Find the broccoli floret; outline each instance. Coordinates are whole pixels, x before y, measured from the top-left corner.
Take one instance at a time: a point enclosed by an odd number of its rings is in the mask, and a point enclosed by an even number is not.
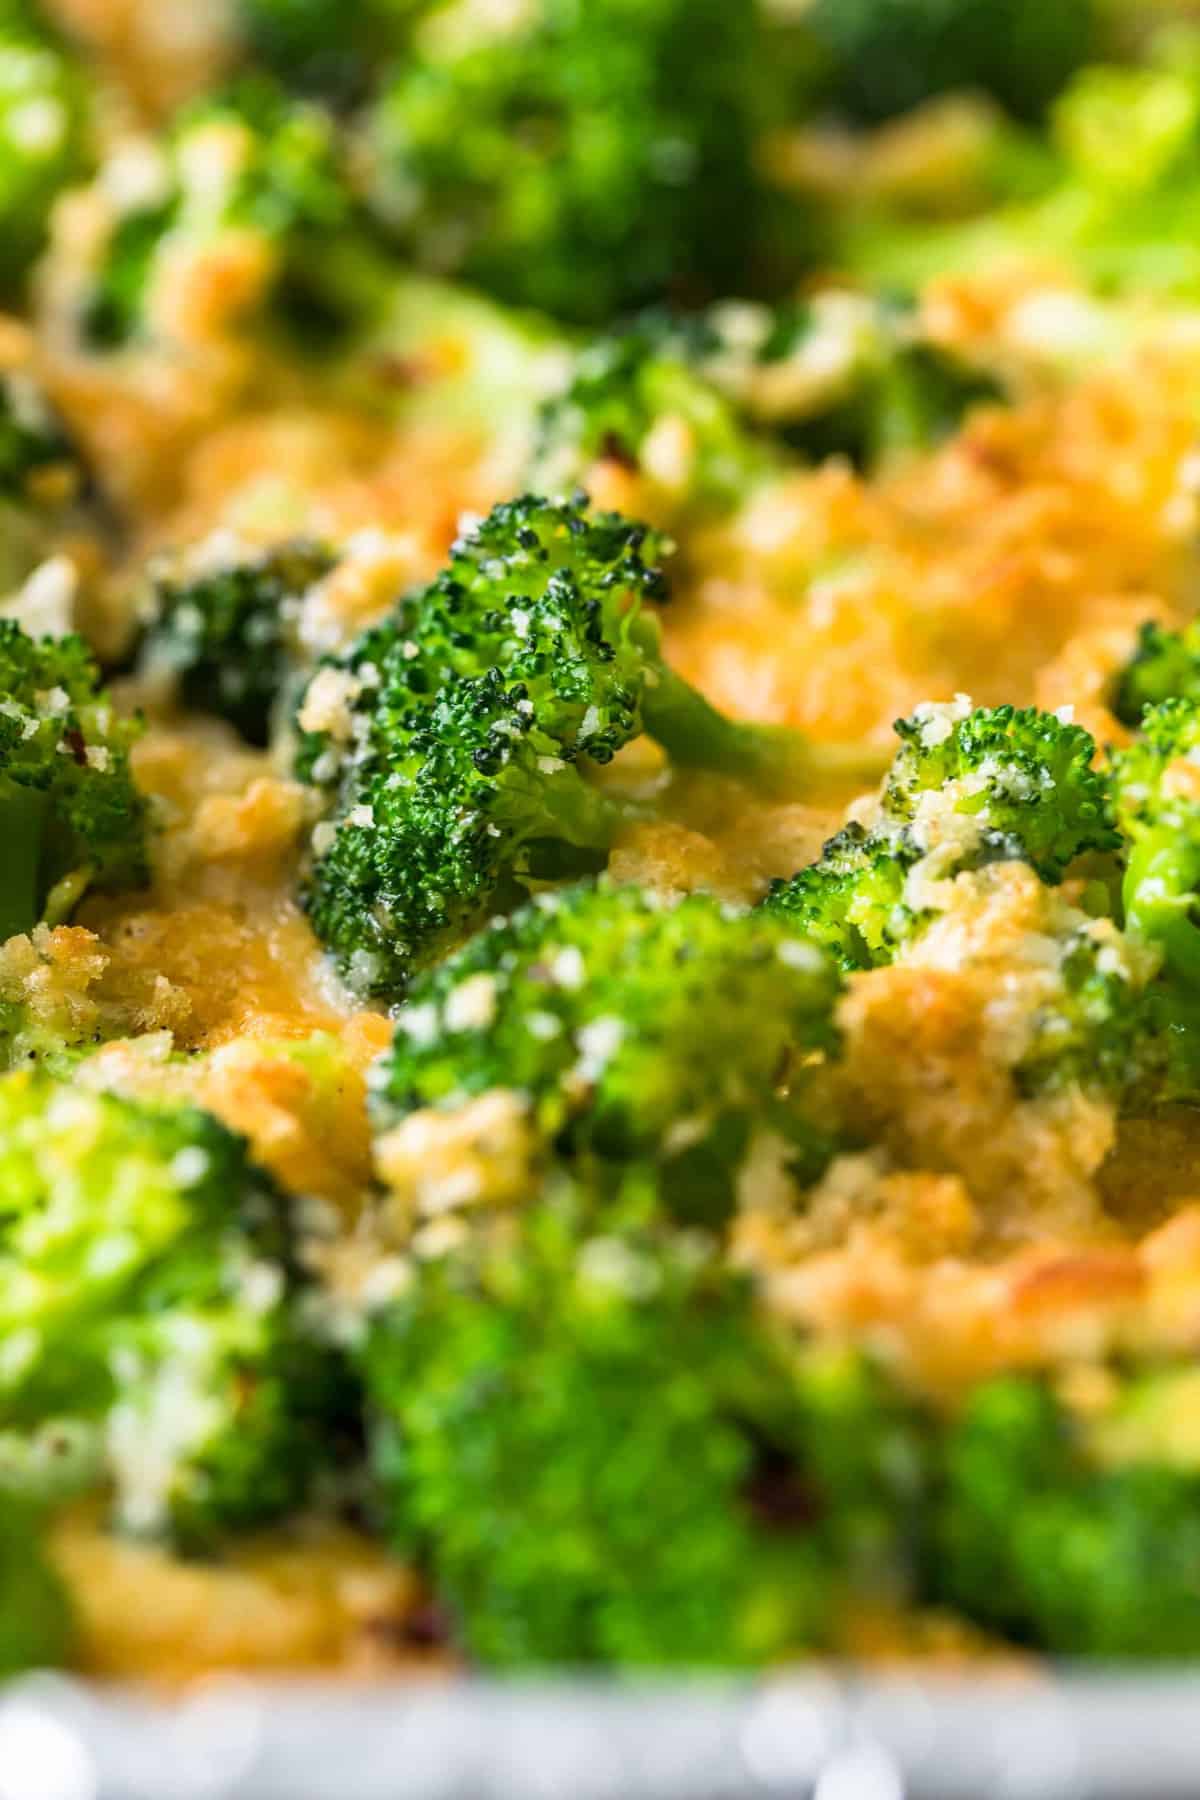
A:
[[[841,966],[848,970],[867,969],[889,963],[916,927],[916,917],[904,898],[908,874],[921,857],[912,835],[889,826],[870,829],[851,822],[826,843],[819,860],[786,880],[775,880],[763,905],[770,911],[788,919],[801,932],[833,953]]]
[[[723,351],[716,325],[704,319],[649,312],[624,329],[591,342],[574,358],[565,387],[541,408],[531,475],[532,486],[551,493],[569,492],[586,480],[593,464],[604,457],[645,472],[648,440],[663,420],[682,427],[686,435],[683,467],[670,473],[670,484],[689,505],[720,507],[735,502],[755,480],[773,466],[766,440],[756,440],[712,373],[711,364]]]
[[[1164,1022],[1158,1018],[1159,1000],[1147,987],[1149,973],[1132,962],[1115,926],[1108,921],[1098,921],[1089,927],[1078,928],[1055,944],[1057,978],[1053,995],[1034,1017],[1031,1037],[1014,1072],[1022,1093],[1043,1093],[1067,1087],[1080,1087],[1119,1096],[1130,1093],[1140,1079],[1145,1094],[1155,1089],[1166,1098],[1173,1083],[1164,1063],[1171,1045],[1163,1040]]]
[[[1161,949],[1168,969],[1187,989],[1200,983],[1200,928],[1195,917],[1200,900],[1200,799],[1195,795],[1192,771],[1200,755],[1200,703],[1183,698],[1167,700],[1144,711],[1139,738],[1112,759],[1112,773],[1117,817],[1129,843],[1122,891],[1128,929]]]
[[[782,110],[782,70],[764,47],[757,5],[733,8],[718,0],[543,0],[503,15],[467,3],[436,10],[374,108],[369,127],[377,211],[400,245],[427,271],[459,275],[510,302],[532,305],[564,319],[590,324],[672,292],[710,294],[743,291],[760,258],[765,204],[753,161],[760,130]]]
[[[241,561],[196,574],[165,572],[154,585],[155,619],[142,645],[142,668],[172,676],[182,705],[226,719],[249,742],[263,747],[268,741],[273,710],[299,660],[294,628],[296,608],[305,591],[334,567],[334,554],[318,544],[297,541],[264,551]]]
[[[801,1098],[805,1058],[832,1045],[831,1013],[838,983],[830,965],[782,920],[732,911],[699,894],[669,908],[636,888],[582,888],[541,897],[506,920],[496,921],[445,962],[416,978],[398,1015],[394,1045],[375,1070],[372,1086],[374,1122],[385,1130],[423,1107],[452,1112],[492,1089],[518,1095],[542,1152],[658,1162],[667,1198],[687,1217],[721,1217],[732,1204],[732,1178],[755,1124],[768,1123],[795,1141],[797,1158],[819,1166],[825,1146],[824,1128],[805,1115]]]
[[[1088,731],[1051,713],[1005,706],[972,710],[951,721],[940,708],[921,708],[894,727],[903,742],[887,779],[885,805],[889,817],[912,824],[923,816],[926,794],[950,801],[955,815],[976,821],[978,831],[977,862],[1014,858],[1029,862],[1045,882],[1055,883],[1083,850],[1115,850],[1121,841],[1112,823],[1105,776],[1091,766],[1097,749]]]
[[[155,282],[161,269],[193,247],[198,253],[227,233],[243,233],[262,242],[264,273],[253,294],[245,296],[242,311],[287,332],[293,346],[324,348],[352,325],[357,326],[376,299],[369,283],[364,283],[355,206],[341,166],[332,120],[315,104],[290,101],[268,81],[245,79],[225,97],[205,100],[185,109],[167,141],[160,185],[118,212],[100,252],[83,308],[82,329],[89,346],[106,351],[155,340],[163,328],[154,311]]]
[[[248,54],[292,88],[321,96],[341,105],[362,96],[377,65],[403,47],[405,15],[419,11],[416,0],[326,0],[238,0],[236,19]]]
[[[10,296],[19,294],[31,265],[44,243],[51,204],[60,190],[83,174],[86,158],[87,88],[79,67],[50,38],[19,19],[0,22],[0,285]]]
[[[1192,297],[1200,288],[1200,258],[1188,223],[1195,215],[1200,179],[1200,65],[1194,32],[1166,34],[1150,67],[1092,66],[1082,70],[1053,107],[1046,173],[1031,196],[1020,182],[995,208],[968,219],[929,224],[888,208],[846,213],[840,260],[871,280],[918,286],[931,278],[1012,260],[1064,262],[1101,293]],[[1102,349],[1113,336],[1111,325],[1098,339]]]
[[[1116,678],[1112,703],[1114,713],[1126,725],[1134,727],[1140,724],[1145,709],[1166,700],[1179,698],[1192,702],[1200,701],[1200,627],[1194,624],[1175,632],[1153,621],[1142,626],[1134,653]]]
[[[886,1399],[871,1378],[824,1359],[809,1372],[755,1309],[751,1290],[693,1236],[678,1242],[634,1221],[597,1226],[576,1196],[557,1194],[521,1216],[519,1231],[475,1234],[459,1251],[417,1264],[412,1285],[372,1327],[365,1355],[373,1468],[389,1531],[401,1551],[423,1560],[467,1650],[486,1665],[593,1664],[757,1664],[826,1638],[831,1605],[843,1585],[901,1586],[921,1467],[903,1410]]]
[[[1105,776],[1091,767],[1096,745],[1083,728],[1034,709],[972,709],[956,703],[951,707],[928,705],[895,724],[902,744],[884,784],[878,820],[869,828],[852,824],[830,841],[819,862],[774,885],[765,903],[832,951],[846,969],[865,969],[891,962],[899,949],[932,916],[926,900],[930,884],[1002,859],[1028,862],[1046,883],[1058,882],[1069,864],[1086,850],[1116,850],[1122,840],[1112,823]],[[923,876],[914,895],[914,874]]]
[[[54,1667],[65,1660],[70,1640],[69,1610],[65,1591],[46,1559],[40,1545],[40,1522],[35,1511],[15,1496],[0,1492],[0,1681],[30,1669]]]
[[[141,1104],[23,1070],[0,1079],[0,1309],[4,1341],[19,1348],[0,1375],[0,1423],[7,1432],[31,1435],[65,1420],[93,1434],[118,1523],[129,1531],[170,1535],[184,1547],[200,1547],[222,1533],[275,1516],[302,1501],[322,1457],[328,1455],[338,1383],[332,1358],[304,1330],[285,1203],[269,1178],[249,1162],[243,1142],[198,1108]]]
[[[753,360],[743,365],[730,385],[752,418],[771,429],[789,447],[815,459],[841,454],[868,471],[894,455],[929,450],[958,429],[973,408],[1003,400],[1004,388],[990,372],[930,338],[914,308],[901,301],[832,290],[801,303],[785,303],[770,316],[770,329],[757,343]]]
[[[147,808],[130,772],[129,751],[141,728],[137,720],[117,717],[86,646],[79,637],[33,640],[11,620],[0,620],[0,811],[6,846],[0,885],[0,940],[30,929],[42,917],[52,923],[66,917],[87,887],[115,888],[142,883],[147,874]]]
[[[928,448],[955,429],[971,406],[1002,397],[994,379],[926,339],[911,311],[849,292],[829,291],[805,303],[776,308],[731,302],[694,317],[655,311],[585,347],[575,359],[567,386],[543,405],[533,469],[533,484],[556,493],[583,481],[598,458],[608,458],[656,475],[656,428],[671,424],[669,470],[656,476],[673,498],[690,507],[728,507],[797,452],[818,458],[839,454],[870,468],[891,453]]]
[[[315,929],[357,988],[395,994],[412,971],[444,952],[481,920],[517,896],[522,882],[596,871],[629,812],[586,782],[584,768],[606,763],[644,728],[680,766],[709,767],[792,792],[822,773],[863,773],[863,753],[815,746],[787,730],[730,722],[665,666],[655,622],[642,610],[667,596],[653,535],[615,515],[591,515],[582,501],[552,502],[529,496],[498,506],[478,528],[455,545],[448,568],[347,651],[318,669],[299,707],[298,775],[324,789],[331,815],[316,828],[303,899]]]
[[[1096,1427],[1074,1418],[1038,1377],[1007,1377],[983,1384],[948,1431],[936,1570],[946,1598],[975,1619],[1045,1649],[1068,1655],[1134,1659],[1194,1656],[1200,1648],[1200,1470],[1174,1463],[1157,1446],[1139,1447],[1118,1424],[1119,1455],[1106,1454]],[[1115,1415],[1136,1404],[1141,1377],[1122,1377]]]
[[[1093,49],[1096,38],[1093,0],[1061,0],[1049,8],[1033,0],[816,0],[804,13],[805,22],[827,57],[826,85],[831,98],[859,120],[876,121],[910,109],[931,96],[960,88],[983,89],[1019,116],[1037,116]]]

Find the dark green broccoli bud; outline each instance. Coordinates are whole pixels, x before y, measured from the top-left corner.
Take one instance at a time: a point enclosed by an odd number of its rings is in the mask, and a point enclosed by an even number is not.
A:
[[[628,812],[585,780],[586,765],[603,765],[644,728],[680,766],[709,767],[793,792],[819,773],[862,773],[863,753],[815,746],[787,730],[730,722],[665,666],[656,623],[642,610],[667,596],[653,535],[615,515],[591,515],[581,501],[554,502],[527,497],[499,506],[453,549],[449,568],[348,650],[316,671],[299,709],[298,775],[325,790],[331,815],[316,829],[304,900],[315,929],[358,988],[396,993],[412,971],[444,952],[519,891],[519,883],[597,871]]]
[[[733,1203],[733,1176],[756,1124],[769,1124],[792,1139],[807,1168],[827,1154],[824,1130],[802,1109],[803,1063],[833,1043],[831,1013],[839,984],[830,964],[783,920],[732,911],[699,894],[668,907],[636,888],[588,887],[547,895],[477,934],[459,953],[416,978],[398,1015],[394,1045],[373,1072],[374,1123],[384,1130],[423,1107],[452,1111],[491,1089],[518,1095],[542,1153],[655,1162],[669,1203],[689,1218],[723,1217]]]
[[[1045,882],[1056,883],[1074,859],[1088,850],[1116,850],[1121,840],[1112,823],[1105,776],[1091,767],[1096,745],[1084,729],[1033,709],[972,709],[959,701],[950,706],[926,705],[895,725],[902,743],[883,787],[879,819],[869,829],[852,823],[826,845],[821,860],[785,881],[775,881],[764,905],[787,916],[852,970],[882,966],[934,915],[928,901],[930,884],[999,861],[1027,861]]]
[[[66,1420],[94,1437],[98,1471],[112,1491],[115,1517],[125,1530],[171,1536],[184,1547],[200,1547],[221,1533],[267,1520],[302,1502],[321,1459],[330,1453],[336,1376],[330,1356],[302,1328],[303,1291],[294,1267],[286,1205],[270,1179],[249,1161],[244,1142],[198,1108],[141,1104],[23,1070],[0,1079],[0,1322],[6,1342],[20,1346],[0,1376],[0,1428],[32,1436]]]
[[[1113,758],[1111,767],[1117,819],[1129,842],[1122,893],[1129,932],[1161,948],[1168,971],[1188,988],[1200,983],[1200,926],[1196,923],[1200,896],[1200,797],[1193,771],[1200,760],[1200,705],[1190,699],[1169,699],[1144,711],[1140,737]]]
[[[757,6],[730,7],[717,0],[595,0],[584,8],[567,0],[539,0],[482,30],[478,8],[437,9],[376,105],[369,123],[377,212],[398,243],[427,271],[464,277],[503,299],[584,324],[670,294],[743,292],[760,259],[765,204],[753,161],[761,129],[785,110],[784,72],[766,51]]]
[[[198,574],[164,572],[154,584],[155,619],[142,643],[142,669],[172,676],[182,705],[226,719],[249,742],[263,747],[269,740],[272,712],[299,660],[294,617],[304,592],[332,569],[336,558],[325,547],[298,540]]]
[[[294,346],[323,348],[361,318],[376,296],[363,284],[356,210],[340,161],[333,122],[316,104],[290,101],[268,81],[245,79],[225,96],[205,100],[185,109],[166,144],[163,190],[119,213],[102,253],[83,309],[82,328],[89,345],[104,351],[155,339],[151,294],[163,256],[178,257],[186,245],[201,250],[226,231],[244,231],[260,239],[268,256],[262,290],[246,303],[249,311],[289,334]]]
[[[35,1511],[15,1497],[0,1491],[0,1681],[32,1669],[54,1667],[65,1661],[70,1641],[70,1620],[66,1593],[45,1557],[40,1544],[40,1522]]]
[[[418,1263],[410,1288],[372,1326],[365,1354],[372,1463],[388,1528],[400,1551],[423,1561],[467,1651],[486,1665],[755,1665],[825,1639],[833,1600],[843,1586],[903,1586],[908,1543],[900,1520],[912,1520],[921,1477],[919,1456],[904,1414],[867,1379],[824,1359],[809,1372],[758,1311],[749,1287],[695,1238],[673,1239],[635,1222],[597,1226],[576,1195],[559,1193],[523,1214],[517,1230],[477,1233],[446,1258]]]
[[[114,888],[138,884],[147,878],[147,805],[131,777],[129,752],[141,729],[137,719],[117,717],[85,643],[79,637],[33,640],[12,621],[0,620],[0,810],[6,846],[0,885],[0,940],[29,929],[42,917],[53,923],[66,917],[87,887]]]
[[[935,1568],[945,1598],[977,1620],[1041,1648],[1067,1655],[1133,1660],[1193,1656],[1200,1650],[1200,1469],[1172,1459],[1167,1443],[1138,1428],[1138,1414],[1145,1409],[1146,1391],[1195,1384],[1193,1370],[1180,1376],[1121,1377],[1119,1395],[1099,1425],[1075,1418],[1038,1377],[1006,1377],[985,1384],[970,1397],[961,1416],[948,1430]],[[1174,1406],[1193,1404],[1194,1395],[1174,1392]]]
[[[736,504],[756,481],[785,465],[795,451],[817,458],[843,454],[862,467],[872,467],[891,454],[927,449],[955,430],[973,406],[1003,397],[995,379],[927,339],[911,309],[832,289],[805,303],[771,307],[729,302],[694,318],[656,310],[585,347],[576,358],[566,387],[542,407],[533,467],[533,483],[556,493],[584,481],[597,458],[608,457],[646,473],[653,461],[654,430],[666,420],[685,429],[673,438],[670,480],[687,506],[713,508]]]
[[[44,242],[51,205],[60,190],[83,174],[86,160],[87,87],[81,70],[60,47],[30,24],[6,20],[0,23],[0,286],[11,296],[19,293],[29,270]]]
[[[1116,678],[1112,707],[1117,718],[1130,727],[1138,727],[1146,708],[1177,697],[1192,702],[1200,701],[1200,629],[1194,623],[1176,632],[1152,621],[1141,626],[1136,650]]]
[[[1095,10],[1091,0],[1062,0],[1050,9],[1032,0],[814,0],[803,19],[828,58],[827,85],[831,98],[859,120],[878,121],[907,110],[934,95],[961,88],[983,89],[1017,115],[1030,118],[1040,113],[1095,47]]]

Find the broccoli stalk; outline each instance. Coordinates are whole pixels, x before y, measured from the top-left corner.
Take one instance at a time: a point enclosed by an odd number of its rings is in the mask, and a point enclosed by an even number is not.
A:
[[[791,732],[729,723],[663,664],[656,627],[642,610],[667,598],[655,535],[614,515],[592,515],[581,499],[557,503],[529,496],[497,507],[476,530],[456,544],[445,572],[313,676],[300,703],[296,772],[325,792],[328,816],[316,829],[303,898],[315,928],[355,985],[378,994],[398,993],[413,970],[438,956],[531,881],[597,870],[618,831],[637,813],[591,787],[583,775],[647,729],[687,766],[724,769],[781,792],[799,792],[807,782],[864,773],[874,757],[813,746]]]
[[[34,641],[12,621],[0,620],[0,823],[7,849],[0,874],[0,939],[30,930],[40,917],[52,923],[66,917],[88,885],[112,888],[137,884],[146,878],[147,809],[129,770],[129,749],[141,730],[138,720],[117,718],[85,644],[78,637]]]
[[[879,774],[879,751],[867,745],[818,743],[789,728],[729,719],[664,661],[661,649],[661,631],[657,620],[642,614],[633,634],[645,653],[647,675],[641,703],[643,726],[648,735],[661,745],[676,768],[716,771],[746,782],[780,797],[824,784],[862,784]]]
[[[40,888],[40,874],[48,798],[43,791],[0,781],[0,822],[3,826],[6,846],[4,867],[0,875],[0,941],[27,930],[37,921],[43,900]]]

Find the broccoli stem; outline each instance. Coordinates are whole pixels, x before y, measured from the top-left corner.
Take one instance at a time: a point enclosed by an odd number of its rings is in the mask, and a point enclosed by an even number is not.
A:
[[[44,832],[48,811],[48,796],[41,790],[6,781],[0,783],[0,824],[3,830],[4,848],[0,863],[0,942],[31,929],[39,917],[39,890]]]
[[[643,810],[627,800],[616,801],[580,779],[573,768],[567,769],[563,780],[550,779],[528,796],[528,805],[520,816],[527,872],[539,879],[565,879],[602,869],[608,851],[622,828],[634,819],[645,816]]]
[[[1150,942],[1161,945],[1167,965],[1184,981],[1200,989],[1200,932],[1190,918],[1200,884],[1200,849],[1171,832],[1149,833],[1131,848],[1123,889],[1127,925]]]
[[[879,777],[889,760],[887,752],[868,745],[818,745],[803,734],[782,726],[748,724],[727,718],[681,677],[660,662],[656,677],[646,684],[642,709],[646,731],[661,744],[677,767],[717,770],[784,795],[825,783],[869,782]]]

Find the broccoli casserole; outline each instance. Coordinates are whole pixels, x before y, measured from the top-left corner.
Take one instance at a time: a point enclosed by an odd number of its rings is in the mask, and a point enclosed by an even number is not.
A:
[[[1200,1654],[1200,425],[1200,37],[1183,6],[1022,0],[244,0],[210,8],[179,0],[5,0],[0,10],[0,1555],[0,1673],[53,1663],[95,1675],[178,1681],[213,1670],[756,1666],[806,1658],[1178,1657]]]

